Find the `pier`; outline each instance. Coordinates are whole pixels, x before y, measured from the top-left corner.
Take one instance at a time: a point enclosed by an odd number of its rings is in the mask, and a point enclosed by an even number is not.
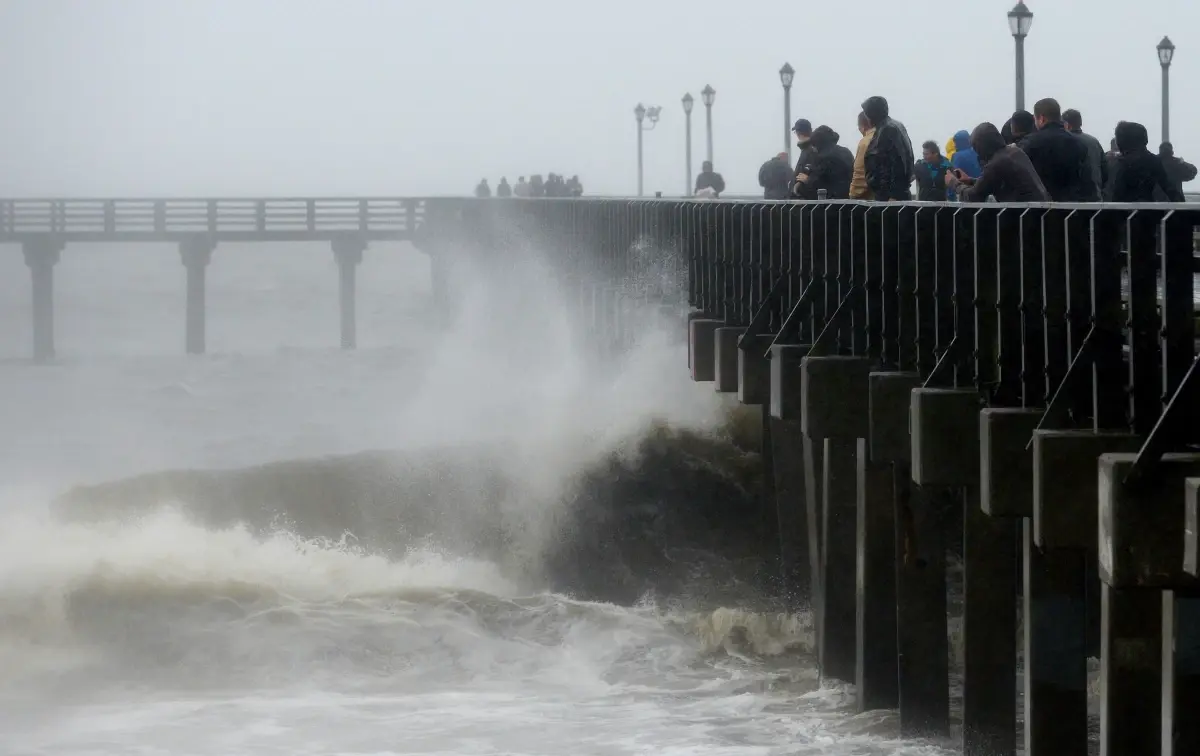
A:
[[[372,241],[406,240],[433,256],[435,296],[451,298],[449,257],[459,255],[476,265],[503,265],[506,245],[529,244],[549,254],[564,285],[576,287],[575,316],[602,354],[627,347],[652,317],[687,332],[690,376],[763,412],[764,503],[777,528],[776,552],[789,608],[812,609],[821,677],[854,684],[861,709],[897,709],[903,737],[961,737],[962,751],[973,756],[1089,754],[1089,658],[1099,658],[1100,752],[1111,756],[1200,754],[1200,423],[1200,393],[1194,284],[1200,205],[1041,205],[592,199],[588,200],[364,199],[0,200],[0,243],[20,243],[31,272],[35,360],[54,357],[53,272],[71,242],[177,242],[186,272],[186,351],[204,352],[205,270],[225,241],[328,241],[338,264],[342,347],[355,346],[355,271]],[[961,711],[951,717],[951,622],[961,638]]]

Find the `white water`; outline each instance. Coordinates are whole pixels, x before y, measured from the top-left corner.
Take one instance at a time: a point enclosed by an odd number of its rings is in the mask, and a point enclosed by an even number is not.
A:
[[[530,528],[550,517],[554,494],[588,461],[635,438],[654,413],[680,426],[711,427],[722,412],[709,387],[689,384],[680,347],[663,342],[639,351],[614,386],[591,386],[552,298],[540,287],[501,319],[499,300],[481,294],[451,337],[439,337],[427,327],[428,276],[424,259],[403,247],[371,249],[360,272],[360,353],[346,354],[328,348],[337,338],[335,272],[328,249],[299,246],[220,247],[209,273],[209,357],[182,357],[182,267],[170,246],[131,247],[69,247],[57,271],[59,365],[36,367],[19,360],[28,353],[28,277],[18,252],[0,256],[0,678],[0,754],[190,754],[214,756],[249,754],[929,754],[940,749],[890,740],[896,724],[890,714],[852,715],[853,701],[844,689],[819,689],[805,648],[810,634],[804,618],[644,601],[633,608],[574,601],[503,573],[497,564],[417,546],[391,559],[363,552],[350,534],[305,540],[282,529],[265,535],[237,527],[201,527],[181,509],[167,505],[101,521],[66,521],[50,512],[49,501],[71,486],[171,468],[230,468],[335,453],[507,440],[521,463]]]

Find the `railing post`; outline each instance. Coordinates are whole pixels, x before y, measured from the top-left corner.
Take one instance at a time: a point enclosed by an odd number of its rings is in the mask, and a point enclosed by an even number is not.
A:
[[[54,266],[58,263],[64,243],[52,237],[42,237],[24,242],[23,247],[24,260],[31,270],[32,288],[33,347],[33,357],[35,362],[43,363],[51,360],[55,357],[54,329],[53,274]]]

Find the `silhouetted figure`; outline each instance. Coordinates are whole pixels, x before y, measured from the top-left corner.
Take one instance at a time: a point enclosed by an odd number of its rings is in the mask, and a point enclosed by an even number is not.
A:
[[[1023,141],[1037,130],[1035,115],[1026,110],[1015,111],[1007,124],[1010,130],[1009,136],[1005,139],[1007,144],[1016,144],[1023,148]]]
[[[1083,140],[1067,131],[1062,121],[1062,113],[1058,102],[1050,97],[1038,101],[1034,107],[1034,116],[1038,130],[1021,141],[1021,147],[1029,157],[1043,184],[1054,202],[1090,202],[1099,200],[1099,189],[1093,181],[1087,146]]]
[[[499,198],[511,198],[513,195],[512,187],[507,182],[506,177],[502,177],[496,189],[496,196]]]
[[[1108,167],[1103,146],[1097,138],[1083,131],[1082,126],[1082,115],[1078,110],[1069,109],[1063,113],[1062,119],[1065,126],[1068,131],[1083,141],[1088,151],[1088,165],[1092,175],[1092,180],[1097,189],[1096,200],[1109,183]]]
[[[936,142],[929,140],[922,145],[922,158],[914,167],[915,180],[917,185],[917,199],[921,201],[938,202],[947,201],[952,190],[947,189],[946,175],[952,170],[951,162],[944,157]],[[969,175],[964,169],[963,174]],[[967,138],[969,144],[969,134]]]
[[[1107,181],[1102,189],[1102,198],[1106,200],[1112,195],[1112,181],[1115,174],[1117,165],[1120,160],[1120,153],[1117,145],[1117,141],[1114,136],[1110,141],[1110,149],[1105,155]]]
[[[764,190],[764,199],[771,200],[782,200],[788,198],[793,177],[792,168],[788,161],[787,152],[781,152],[763,164],[760,168],[758,176],[760,185]]]
[[[581,197],[583,193],[583,187],[577,175],[573,175],[567,182],[567,192],[570,197]]]
[[[812,162],[814,156],[810,144],[813,129],[809,120],[801,118],[794,123],[793,132],[799,149],[799,153],[793,174],[788,189],[794,184],[796,176],[803,172],[804,168]]]
[[[998,129],[990,121],[977,125],[971,134],[970,141],[980,160],[982,171],[979,178],[973,180],[961,171],[949,173],[946,177],[946,186],[957,194],[962,202],[986,202],[989,196],[994,196],[998,202],[1048,202],[1050,196],[1040,179],[1027,154],[1016,144],[1007,144]]]
[[[533,175],[530,180],[530,196],[535,198],[544,197],[545,195],[545,188],[542,176],[540,175]]]
[[[854,169],[850,189],[850,198],[860,200],[872,200],[873,196],[866,182],[865,156],[875,132],[865,114],[860,112],[857,119],[857,127],[861,137],[858,143],[854,159]]]
[[[524,176],[521,176],[513,189],[514,196],[521,198],[528,198],[530,195],[530,186],[527,182]]]
[[[1167,200],[1173,202],[1184,202],[1183,192],[1173,184],[1159,156],[1148,151],[1149,138],[1146,128],[1139,123],[1122,121],[1116,126],[1115,135],[1120,155],[1112,182],[1111,202],[1155,202],[1155,190],[1160,190]]]
[[[1173,186],[1178,190],[1179,194],[1183,195],[1183,184],[1195,179],[1197,175],[1197,167],[1175,156],[1172,143],[1163,141],[1159,149],[1159,157]],[[1167,199],[1164,194],[1163,199]]]
[[[484,178],[477,186],[475,190],[475,196],[478,198],[490,198],[492,194],[486,178]]]
[[[846,148],[838,144],[840,135],[827,126],[821,125],[814,131],[809,142],[813,157],[811,161],[796,178],[793,191],[800,198],[810,200],[819,199],[821,190],[826,192],[826,199],[848,199],[854,167],[854,155]]]
[[[696,178],[695,192],[698,194],[703,191],[707,190],[711,192],[714,197],[719,197],[721,193],[725,190],[725,183],[721,174],[714,172],[711,161],[704,161],[702,164],[702,171]]]
[[[913,181],[914,156],[911,141],[903,124],[891,117],[887,100],[880,96],[871,96],[863,103],[862,110],[875,132],[867,149],[864,160],[867,184],[877,201],[903,201],[911,199],[910,187]]]

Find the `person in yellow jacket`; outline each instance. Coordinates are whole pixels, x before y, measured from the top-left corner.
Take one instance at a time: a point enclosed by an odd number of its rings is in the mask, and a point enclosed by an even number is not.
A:
[[[875,133],[875,129],[870,124],[864,113],[860,112],[858,116],[858,129],[862,136],[857,147],[849,193],[849,199],[868,200],[873,200],[874,196],[867,183],[865,169],[865,158],[867,150]]]
[[[955,138],[952,136],[947,142],[943,153],[946,160],[951,161],[956,151]]]

